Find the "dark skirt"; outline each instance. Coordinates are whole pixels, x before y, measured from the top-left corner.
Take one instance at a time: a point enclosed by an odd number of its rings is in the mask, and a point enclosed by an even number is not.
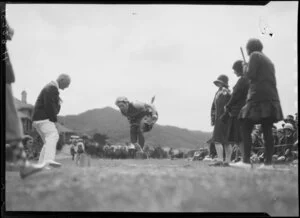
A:
[[[228,142],[238,144],[241,142],[242,142],[241,129],[241,125],[240,121],[239,121],[237,116],[231,116],[228,121],[228,125],[227,136]]]
[[[270,101],[258,102],[250,101],[246,103],[246,104],[241,110],[238,117],[240,119],[246,119],[250,120],[255,124],[260,124],[262,121],[267,119],[273,123],[276,123],[284,119],[280,103],[279,101]]]
[[[219,118],[217,119],[216,119],[213,132],[212,141],[215,143],[223,144],[227,144],[228,143],[227,136],[228,123],[223,123]]]

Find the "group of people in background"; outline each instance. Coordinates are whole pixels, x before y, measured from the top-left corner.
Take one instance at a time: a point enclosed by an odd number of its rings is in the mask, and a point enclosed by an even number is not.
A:
[[[229,88],[227,75],[220,75],[214,83],[218,88],[214,98],[211,110],[211,123],[214,127],[212,141],[215,146],[216,153],[216,162],[211,166],[233,166],[245,168],[251,168],[251,153],[253,145],[257,143],[255,140],[261,141],[264,146],[262,158],[263,164],[258,168],[263,169],[273,169],[274,144],[277,144],[274,134],[274,123],[284,120],[283,114],[278,94],[275,73],[275,67],[271,60],[263,53],[263,45],[259,39],[250,39],[247,43],[246,47],[249,58],[249,64],[241,60],[235,61],[232,68],[235,75],[239,78],[231,93]],[[295,143],[295,139],[291,131],[298,129],[298,120],[293,125],[289,123],[294,119],[288,119],[285,125],[283,137],[280,138],[280,143],[292,145]],[[231,162],[233,147],[237,153],[240,152],[242,157],[241,161]],[[286,156],[293,154],[293,145],[284,151]],[[262,134],[260,138],[255,138],[258,132]],[[254,128],[258,125],[259,129]]]

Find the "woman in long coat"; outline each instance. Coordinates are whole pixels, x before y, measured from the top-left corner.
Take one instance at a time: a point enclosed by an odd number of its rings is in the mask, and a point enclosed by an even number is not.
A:
[[[228,120],[227,139],[229,141],[233,143],[243,152],[241,144],[242,140],[241,134],[242,136],[240,121],[239,123],[238,116],[240,111],[243,106],[245,105],[248,91],[249,87],[249,82],[243,75],[243,67],[242,62],[243,61],[239,60],[234,63],[232,68],[237,77],[239,77],[239,78],[236,84],[233,88],[233,89],[230,100],[228,102],[225,107],[225,113],[228,113],[230,117]],[[223,119],[224,123],[225,122],[227,121]],[[223,116],[224,119],[227,116]]]
[[[229,144],[226,136],[228,125],[221,121],[220,117],[224,112],[224,108],[230,98],[230,92],[228,88],[228,77],[225,75],[220,75],[216,81],[214,81],[214,84],[219,88],[215,95],[212,106],[211,111],[211,123],[214,127],[212,140],[215,144],[216,149],[218,158],[217,159],[218,161],[214,164],[212,165],[221,165],[228,166],[228,162],[229,163],[231,158],[232,148]],[[225,149],[225,165],[223,162],[224,160],[223,149]]]
[[[265,143],[265,155],[264,164],[259,168],[272,169],[272,158],[274,147],[274,141],[272,131],[273,123],[283,120],[283,115],[276,85],[275,70],[274,64],[272,62],[263,52],[262,54],[263,46],[259,39],[250,39],[246,46],[248,55],[250,56],[248,64],[244,63],[244,74],[247,79],[249,79],[250,84],[246,102],[246,105],[241,110],[239,117],[242,121],[242,133],[244,147],[243,162],[244,167],[250,167],[251,138],[251,134],[254,124],[261,124]]]

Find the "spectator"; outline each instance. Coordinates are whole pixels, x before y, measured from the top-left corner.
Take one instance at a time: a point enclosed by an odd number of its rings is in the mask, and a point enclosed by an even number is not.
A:
[[[292,115],[287,115],[287,116],[284,120],[285,123],[289,123],[293,125],[293,126],[295,130],[296,124],[296,123],[294,119],[294,116]]]
[[[24,147],[24,149],[27,155],[28,159],[32,159],[34,157],[33,148],[33,138],[31,136],[27,135],[22,139],[22,143]]]
[[[234,148],[236,161],[238,160],[238,151],[240,150],[241,146],[242,139],[241,136],[241,127],[240,122],[237,118],[239,113],[241,109],[245,104],[249,87],[249,82],[243,75],[243,69],[242,62],[243,61],[239,60],[234,63],[232,68],[234,72],[235,75],[239,78],[236,84],[233,88],[233,91],[229,101],[228,102],[225,106],[225,113],[228,113],[230,117],[228,121],[227,141],[234,144]],[[225,114],[224,114],[221,119],[225,122],[227,121],[222,118],[226,118]]]
[[[273,124],[283,120],[283,115],[277,89],[276,85],[275,68],[271,60],[262,52],[263,46],[260,40],[256,39],[250,39],[247,44],[247,54],[250,56],[248,64],[244,63],[244,75],[250,81],[250,85],[247,97],[246,105],[241,110],[239,117],[242,123],[243,137],[243,145],[244,149],[243,156],[243,168],[251,168],[250,159],[251,149],[252,145],[251,140],[251,132],[255,124],[261,124],[263,133],[265,149],[264,158],[264,164],[259,167],[261,169],[273,169],[272,163],[272,159],[274,148],[274,141],[272,131]]]
[[[296,139],[294,137],[294,128],[292,124],[291,123],[287,123],[286,125],[285,123],[284,132],[285,133],[280,143],[282,145],[286,145],[283,148],[284,152],[284,156],[286,161],[292,161],[293,159],[293,146],[296,141]]]
[[[72,160],[74,160],[76,152],[75,150],[75,146],[74,143],[71,143],[70,154],[71,152]]]
[[[14,73],[7,49],[5,43],[4,61],[5,59],[6,82],[5,89],[6,101],[5,105],[6,109],[6,124],[5,128],[6,154],[6,167],[18,168],[21,178],[25,178],[44,169],[45,164],[34,164],[29,162],[25,152],[24,147],[21,142],[23,135],[23,130],[20,118],[18,116],[16,108],[14,102],[12,91],[12,86],[11,84],[15,82],[15,77]],[[11,40],[14,34],[14,30],[10,27],[5,18],[5,25],[7,29],[5,36],[5,40]]]
[[[131,143],[129,143],[128,148],[128,156],[131,158],[135,158],[135,155],[136,151],[135,146]]]
[[[211,111],[211,125],[214,126],[212,141],[215,145],[217,153],[217,162],[209,166],[228,166],[231,158],[232,150],[232,146],[228,143],[227,139],[226,134],[228,128],[228,124],[226,124],[221,120],[221,116],[224,114],[225,110],[224,108],[230,98],[230,92],[228,88],[228,77],[225,75],[220,75],[214,83],[218,88],[213,101]],[[225,149],[225,159],[223,153]]]

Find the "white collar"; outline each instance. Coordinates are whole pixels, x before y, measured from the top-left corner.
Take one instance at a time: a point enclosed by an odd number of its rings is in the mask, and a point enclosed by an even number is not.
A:
[[[54,85],[58,88],[56,89],[59,89],[58,83],[55,79],[55,81],[52,81],[53,85]]]

